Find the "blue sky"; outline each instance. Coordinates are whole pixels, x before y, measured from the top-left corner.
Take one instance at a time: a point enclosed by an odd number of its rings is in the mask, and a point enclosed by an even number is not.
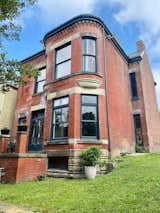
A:
[[[21,34],[21,38],[20,42],[13,41],[11,42],[5,42],[6,49],[10,58],[14,57],[19,60],[21,60],[41,50],[42,48],[40,41],[42,40],[45,33],[71,18],[82,13],[90,13],[99,16],[106,24],[113,34],[117,35],[123,48],[128,54],[136,51],[136,47],[135,45],[136,41],[141,39],[144,40],[152,69],[154,77],[158,84],[156,88],[159,106],[160,106],[160,36],[160,23],[159,18],[160,4],[159,0],[96,0],[48,0],[36,0],[38,1],[36,5],[32,7],[31,6],[15,21],[23,27]]]

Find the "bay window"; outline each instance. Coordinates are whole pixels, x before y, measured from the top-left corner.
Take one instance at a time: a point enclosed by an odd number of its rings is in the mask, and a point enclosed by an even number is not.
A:
[[[84,37],[82,40],[82,46],[83,62],[83,72],[97,72],[96,61],[96,39],[88,37]]]

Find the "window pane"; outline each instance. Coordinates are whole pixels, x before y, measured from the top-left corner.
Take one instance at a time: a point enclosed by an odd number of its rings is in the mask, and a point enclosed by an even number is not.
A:
[[[141,120],[140,115],[136,114],[138,115],[134,115],[134,124],[135,128],[136,140],[137,145],[142,146],[143,146],[143,138],[142,133]]]
[[[35,144],[36,142],[36,121],[34,121],[32,122],[31,133],[31,144]]]
[[[61,105],[65,105],[69,103],[69,98],[67,97],[63,97],[65,98],[61,98]]]
[[[53,132],[54,138],[65,137],[69,136],[68,135],[68,123],[64,123],[60,124],[55,124]]]
[[[53,123],[56,124],[54,123],[58,124],[68,122],[68,107],[64,107],[66,108],[55,109],[54,112],[54,118]]]
[[[56,79],[63,77],[70,74],[71,72],[71,61],[69,61],[71,60],[67,61],[61,64],[57,65],[56,70]]]
[[[53,123],[60,124],[61,122],[61,109],[57,109],[55,110],[54,111],[54,118]]]
[[[60,106],[61,104],[61,99],[58,99],[54,100],[54,107]]]
[[[53,138],[66,137],[68,136],[68,106],[64,107],[62,106],[67,105],[68,105],[69,99],[68,97],[63,97],[65,98],[60,98],[54,101],[54,107],[59,107],[55,109],[54,108],[53,117]]]
[[[96,107],[94,106],[82,106],[82,120],[96,120],[97,119],[96,116]]]
[[[37,86],[36,91],[38,93],[43,91],[44,82],[46,81],[40,81],[42,82],[37,82]]]
[[[86,95],[82,95],[82,103],[96,104],[97,102],[97,97],[96,96]]]
[[[68,107],[64,108],[62,108],[62,114],[61,121],[64,122],[68,122]]]
[[[94,122],[82,122],[82,135],[85,136],[96,136],[96,123]]]
[[[94,55],[95,57],[96,53],[96,41],[94,39],[84,38],[83,41],[83,54],[85,54]]]
[[[134,98],[138,97],[137,85],[136,78],[136,74],[134,73],[130,73],[130,80],[131,88],[132,98]]]
[[[26,125],[26,117],[20,117],[18,120],[18,125]]]
[[[81,114],[81,120],[82,136],[97,137],[98,137],[97,132],[97,119],[98,121],[97,112],[97,96],[86,95],[82,95],[82,99]]]
[[[66,60],[67,60],[71,58],[71,45],[69,45],[59,50],[57,50],[56,57],[56,64],[57,64]]]
[[[37,81],[40,81],[45,79],[46,77],[46,68],[45,68],[41,70],[40,69],[40,74],[37,79]]]
[[[96,72],[96,64],[95,57],[93,56],[83,56],[83,71],[90,72]]]
[[[65,105],[67,105],[69,102],[69,98],[67,97],[63,97],[65,98],[61,98],[54,100],[54,107]]]

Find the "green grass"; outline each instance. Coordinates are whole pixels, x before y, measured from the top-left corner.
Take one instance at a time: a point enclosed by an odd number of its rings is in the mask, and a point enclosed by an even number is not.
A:
[[[107,212],[116,213],[142,213],[147,212],[151,213],[160,212],[160,154],[149,154],[144,156],[132,157],[124,157],[123,160],[113,172],[102,176],[97,177],[92,182],[85,179],[76,180],[64,179],[54,179],[50,178],[40,182],[36,181],[32,182],[16,184],[0,184],[0,201],[1,201],[31,208],[38,212],[73,213],[109,213]]]

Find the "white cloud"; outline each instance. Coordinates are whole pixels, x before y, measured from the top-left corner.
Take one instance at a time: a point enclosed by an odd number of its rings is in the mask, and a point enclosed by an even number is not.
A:
[[[154,65],[154,61],[160,60],[160,22],[159,18],[160,12],[160,1],[158,0],[108,0],[110,6],[115,7],[113,8],[117,7],[117,11],[113,14],[114,18],[122,25],[133,24],[135,28],[135,24],[138,30],[137,33],[140,39],[144,40],[145,43],[147,48],[147,52],[149,53],[149,58],[152,62],[152,66],[155,66],[152,70],[155,79],[157,83],[156,89],[158,102],[158,103],[160,107],[160,64],[157,66]]]
[[[19,25],[24,28],[29,20],[30,23],[31,19],[35,18],[35,14],[33,8],[32,7],[28,7],[25,11],[22,12],[20,16],[18,16],[14,22],[14,23]]]
[[[130,24],[134,23],[138,25],[135,26],[138,26],[139,30],[139,38],[144,40],[146,44],[149,51],[150,55],[152,58],[157,57],[157,54],[160,55],[160,44],[160,40],[157,38],[160,37],[160,23],[159,19],[160,7],[160,1],[158,0],[108,0],[109,2],[112,6],[119,5],[119,7],[118,11],[114,14],[114,18],[121,24]]]
[[[94,10],[95,5],[97,1],[97,0],[73,0],[57,0],[59,1],[51,0],[39,0],[37,4],[37,13],[38,11],[37,17],[41,23],[45,24],[46,25],[56,25],[63,21],[65,21],[70,18],[81,13],[92,13]]]
[[[55,27],[69,19],[77,15],[87,13],[93,13],[95,8],[98,1],[99,0],[59,0],[37,0],[36,4],[33,6],[28,6],[24,12],[22,12],[20,16],[16,19],[15,23],[18,24],[24,28],[27,24],[32,22],[37,23],[43,28],[48,29],[46,28],[50,29],[51,27]]]

